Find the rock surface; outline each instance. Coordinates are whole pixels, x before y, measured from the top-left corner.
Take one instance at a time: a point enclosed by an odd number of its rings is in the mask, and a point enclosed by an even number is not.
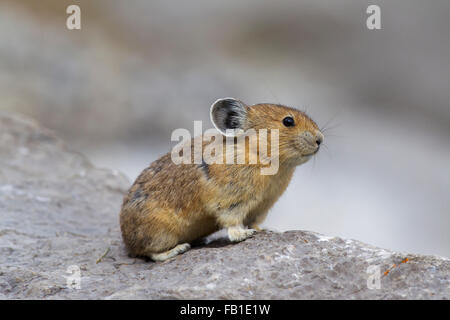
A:
[[[130,184],[120,173],[95,168],[81,155],[67,149],[63,142],[35,123],[18,115],[0,114],[0,298],[7,299],[280,299],[450,299],[450,260],[445,258],[393,252],[368,245],[357,241],[326,237],[312,232],[296,231],[277,233],[266,231],[258,233],[255,237],[239,244],[231,244],[223,238],[196,247],[184,254],[163,263],[154,263],[128,257],[121,240],[118,222],[118,215],[123,194]],[[369,275],[376,279],[377,267],[380,272],[380,288],[368,289]],[[69,287],[66,280],[76,278],[79,271],[80,281]],[[367,273],[369,266],[374,266],[372,273]]]

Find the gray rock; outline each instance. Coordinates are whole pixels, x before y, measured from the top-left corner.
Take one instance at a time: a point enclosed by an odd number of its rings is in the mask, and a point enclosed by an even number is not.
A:
[[[446,258],[393,252],[352,240],[326,237],[309,231],[291,231],[283,233],[264,231],[239,244],[232,244],[222,238],[195,247],[186,253],[163,263],[156,263],[128,257],[120,237],[118,215],[123,195],[130,183],[119,173],[95,168],[81,155],[69,150],[61,140],[35,123],[19,116],[0,113],[0,298],[11,299],[256,299],[448,299],[450,295],[450,260]],[[380,274],[380,287],[369,280],[374,279]],[[67,284],[79,275],[78,281]],[[376,286],[369,289],[368,282]]]

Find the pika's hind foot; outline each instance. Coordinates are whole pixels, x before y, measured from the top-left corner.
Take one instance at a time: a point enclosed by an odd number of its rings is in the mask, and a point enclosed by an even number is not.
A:
[[[239,242],[251,237],[257,231],[253,229],[246,229],[242,226],[235,226],[233,227],[229,227],[227,231],[228,231],[228,236],[230,241],[235,242]]]
[[[258,232],[263,231],[265,230],[257,225],[251,225],[250,226],[249,225],[250,229],[253,229]]]
[[[184,244],[180,244],[173,248],[167,251],[160,253],[156,253],[150,254],[150,258],[155,261],[164,261],[168,259],[172,258],[189,250],[191,247],[189,243],[182,243]]]

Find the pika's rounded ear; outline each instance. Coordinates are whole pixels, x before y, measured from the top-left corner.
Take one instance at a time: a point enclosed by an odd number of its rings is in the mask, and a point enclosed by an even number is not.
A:
[[[244,130],[245,125],[247,117],[247,106],[242,102],[233,98],[222,98],[224,99],[219,99],[214,102],[211,107],[210,114],[211,120],[215,128],[221,133],[226,136],[234,136],[235,129],[239,129]]]

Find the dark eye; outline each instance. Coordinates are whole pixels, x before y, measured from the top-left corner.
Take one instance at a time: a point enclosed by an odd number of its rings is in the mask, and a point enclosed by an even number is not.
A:
[[[294,126],[295,124],[294,119],[292,117],[288,116],[283,119],[283,122],[284,126],[289,127]]]

